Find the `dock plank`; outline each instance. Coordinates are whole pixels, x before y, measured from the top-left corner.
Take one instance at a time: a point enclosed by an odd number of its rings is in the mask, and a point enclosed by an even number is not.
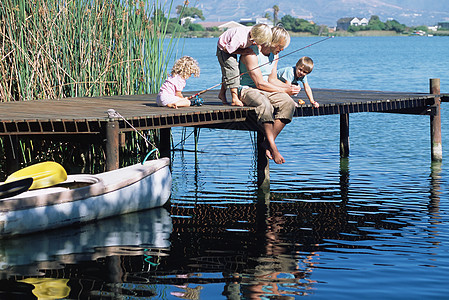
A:
[[[19,134],[83,133],[91,133],[100,128],[102,123],[108,122],[108,109],[113,109],[133,124],[134,127],[141,129],[164,128],[178,126],[217,125],[230,122],[244,122],[254,109],[249,107],[224,106],[218,98],[218,90],[212,90],[200,95],[204,100],[204,106],[185,107],[177,109],[156,106],[156,94],[120,96],[67,98],[58,100],[44,100],[9,102],[0,102],[0,135]],[[415,113],[426,112],[433,102],[436,95],[421,93],[320,89],[314,89],[313,93],[316,101],[320,102],[320,109],[315,109],[310,105],[304,92],[293,98],[297,101],[299,97],[307,102],[296,109],[295,117],[315,116],[367,112],[406,112],[413,109]],[[126,123],[119,119],[121,130],[130,129]],[[185,96],[197,93],[193,92],[184,92]]]

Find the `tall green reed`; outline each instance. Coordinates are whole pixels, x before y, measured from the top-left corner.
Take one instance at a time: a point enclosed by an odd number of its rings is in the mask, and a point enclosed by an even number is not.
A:
[[[43,0],[3,0],[0,5],[0,101],[24,100],[72,97],[153,93],[157,91],[163,80],[177,40],[172,37],[167,39],[168,16],[172,10],[172,1],[167,7],[158,0],[151,1],[95,0],[61,0],[57,1]]]
[[[168,3],[162,0],[137,1],[133,0],[2,0],[0,4],[0,101],[10,101],[44,99],[62,99],[68,97],[89,97],[109,95],[126,95],[156,93],[166,77],[178,40],[176,33],[167,35],[168,20],[173,8],[173,0]],[[34,161],[40,154],[36,151],[44,151],[41,142],[38,148],[35,141],[21,139],[24,161]]]

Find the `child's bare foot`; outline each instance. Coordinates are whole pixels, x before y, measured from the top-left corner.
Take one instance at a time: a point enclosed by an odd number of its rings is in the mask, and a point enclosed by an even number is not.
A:
[[[219,99],[221,100],[223,105],[229,105],[229,103],[227,101],[225,91],[223,94],[220,90],[220,92],[218,96]]]
[[[231,88],[230,90],[232,98],[231,106],[244,106],[243,102],[239,99],[238,93],[238,89],[236,88]]]
[[[229,103],[228,103],[226,98],[220,98],[219,96],[219,98],[222,102],[223,105],[229,105]]]
[[[238,99],[239,98],[235,99],[233,97],[231,105],[234,106],[244,106],[243,102]]]
[[[167,104],[167,107],[173,108],[177,109],[178,108],[176,104],[177,103],[171,103]]]

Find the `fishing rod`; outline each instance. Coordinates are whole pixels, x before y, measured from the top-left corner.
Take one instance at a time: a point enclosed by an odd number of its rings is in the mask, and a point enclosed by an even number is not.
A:
[[[305,49],[317,44],[325,41],[331,38],[334,38],[334,36],[330,36],[310,44],[301,48],[295,50],[291,52],[281,56],[279,56],[272,61],[267,62],[252,69],[242,73],[238,75],[221,82],[208,88],[197,93],[193,95],[188,98],[189,100],[202,94],[220,85],[250,72],[268,64],[278,60],[287,56]]]

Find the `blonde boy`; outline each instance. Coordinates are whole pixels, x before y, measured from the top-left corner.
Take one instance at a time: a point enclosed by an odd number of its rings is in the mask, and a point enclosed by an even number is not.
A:
[[[288,84],[299,85],[299,82],[301,82],[304,88],[306,94],[310,102],[315,108],[319,108],[319,103],[315,101],[313,95],[312,90],[309,84],[308,85],[307,75],[311,73],[314,67],[313,60],[309,57],[304,56],[300,58],[296,64],[296,66],[283,68],[278,70],[277,73],[278,79]],[[302,99],[298,99],[299,104],[304,104],[304,101]]]

